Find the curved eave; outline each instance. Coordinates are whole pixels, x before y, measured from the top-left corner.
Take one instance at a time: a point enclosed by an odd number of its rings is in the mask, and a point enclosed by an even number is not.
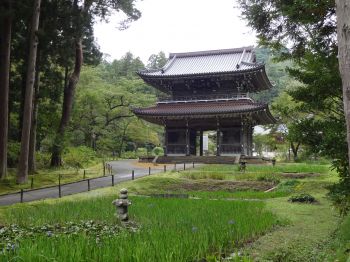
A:
[[[237,110],[230,112],[214,112],[206,113],[208,112],[199,113],[195,113],[191,112],[179,114],[173,113],[153,113],[145,112],[146,108],[140,108],[132,110],[135,115],[149,122],[156,124],[163,124],[166,120],[197,119],[203,119],[218,118],[216,117],[223,118],[234,118],[241,117],[241,118],[246,116],[254,118],[255,125],[261,125],[272,124],[276,123],[276,119],[272,115],[267,105],[263,105],[254,109],[242,110]]]

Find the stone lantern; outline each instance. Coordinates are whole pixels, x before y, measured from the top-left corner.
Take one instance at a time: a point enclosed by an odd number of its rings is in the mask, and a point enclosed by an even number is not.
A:
[[[127,189],[124,188],[120,190],[120,192],[119,199],[114,200],[112,203],[112,204],[116,206],[116,215],[119,219],[119,220],[123,222],[127,222],[129,218],[128,215],[128,206],[132,204],[131,203],[128,199],[128,197],[127,193],[128,193]]]

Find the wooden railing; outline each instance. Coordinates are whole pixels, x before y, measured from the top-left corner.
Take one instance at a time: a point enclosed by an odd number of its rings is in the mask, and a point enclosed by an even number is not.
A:
[[[238,93],[236,94],[221,94],[201,95],[185,96],[181,96],[171,97],[159,100],[158,103],[174,103],[178,102],[180,103],[182,102],[199,101],[222,100],[231,100],[248,99],[253,100],[249,97],[249,93]]]

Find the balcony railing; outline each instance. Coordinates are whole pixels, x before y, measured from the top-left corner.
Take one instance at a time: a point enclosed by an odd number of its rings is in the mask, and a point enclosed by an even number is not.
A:
[[[181,103],[195,101],[217,101],[234,100],[247,99],[251,100],[253,99],[249,97],[249,93],[239,93],[235,94],[217,94],[203,95],[183,96],[179,96],[166,98],[162,98],[162,99],[158,101],[158,104],[165,103]]]

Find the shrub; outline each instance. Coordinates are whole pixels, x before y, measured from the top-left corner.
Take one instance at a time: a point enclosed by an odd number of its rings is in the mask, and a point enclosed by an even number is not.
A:
[[[154,149],[153,147],[152,154],[152,155],[157,156],[164,155],[164,151],[162,147],[155,147]]]
[[[126,159],[136,159],[137,157],[137,156],[135,151],[126,151],[122,153],[121,158]]]
[[[147,156],[148,154],[148,152],[146,148],[138,148],[136,152],[137,157]]]
[[[290,197],[288,201],[291,202],[309,203],[315,203],[317,202],[315,198],[309,194],[299,194],[301,195],[297,195]]]
[[[275,184],[277,184],[281,181],[275,176],[270,174],[263,174],[265,175],[260,175],[257,177],[257,181],[261,181],[272,182]]]
[[[64,164],[71,167],[78,169],[88,165],[95,161],[96,159],[96,153],[90,148],[85,146],[82,146],[78,147],[71,147],[67,148],[67,149],[63,156]]]
[[[18,161],[18,159],[20,151],[20,143],[18,142],[13,141],[9,141],[8,144],[8,166],[11,167],[15,167],[17,165]]]
[[[51,156],[51,154],[50,153],[40,152],[36,152],[36,164],[38,168],[45,168],[50,166]]]

